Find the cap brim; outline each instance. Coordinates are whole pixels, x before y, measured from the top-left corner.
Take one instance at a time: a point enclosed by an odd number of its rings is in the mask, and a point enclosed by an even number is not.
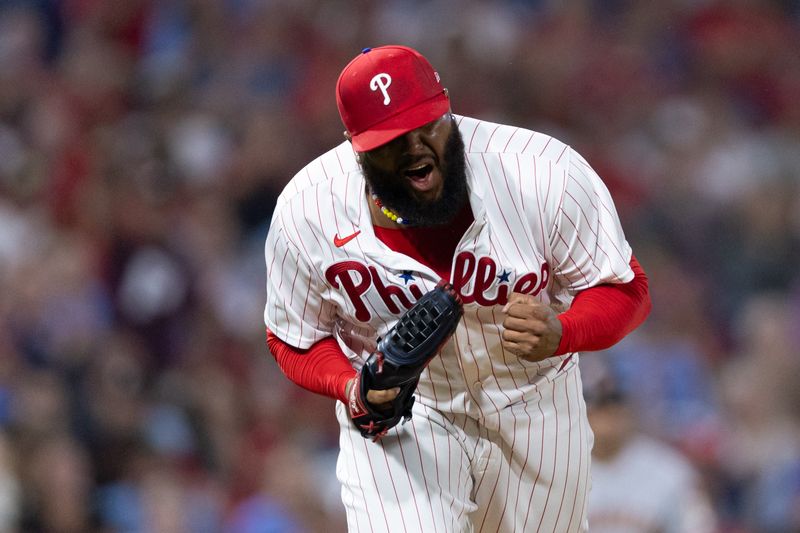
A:
[[[401,112],[371,127],[366,131],[352,136],[351,140],[354,150],[358,152],[370,151],[406,133],[422,126],[439,118],[449,110],[450,104],[446,92],[442,91],[435,96],[423,102]]]

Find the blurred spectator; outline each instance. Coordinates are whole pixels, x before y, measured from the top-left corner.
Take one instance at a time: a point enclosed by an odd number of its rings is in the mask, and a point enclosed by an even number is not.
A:
[[[720,392],[727,414],[718,467],[724,477],[722,498],[725,514],[740,515],[753,530],[768,532],[796,531],[800,529],[800,476],[800,394],[795,380],[800,373],[800,344],[796,329],[800,316],[779,294],[768,293],[753,296],[744,305],[736,322],[736,330],[741,339],[739,352],[720,374]]]
[[[638,427],[627,396],[607,362],[600,361],[604,354],[595,353],[582,360],[582,370],[586,371],[584,378],[584,391],[590,423],[595,437],[592,459],[592,487],[589,495],[588,516],[591,532],[642,533],[658,531],[664,533],[711,533],[715,531],[715,517],[709,499],[698,474],[686,458],[666,445],[645,435]]]
[[[0,432],[0,532],[9,533],[17,529],[21,516],[22,499],[20,483],[16,471],[17,467],[14,455],[14,451],[4,433]]]
[[[645,327],[611,351],[639,429],[692,461],[676,461],[675,473],[695,470],[707,487],[722,530],[744,533],[800,531],[800,399],[793,379],[800,371],[800,111],[800,6],[790,1],[553,2],[509,0],[293,1],[203,0],[0,0],[0,531],[248,531],[252,525],[299,531],[345,530],[337,486],[313,484],[319,471],[332,480],[337,432],[330,424],[332,406],[286,384],[266,350],[261,316],[264,297],[263,244],[277,193],[304,161],[343,139],[333,95],[337,75],[356,50],[392,41],[417,47],[441,67],[458,111],[540,130],[566,140],[593,161],[616,198],[624,228],[650,278],[654,309]]]
[[[26,450],[24,487],[25,501],[22,526],[24,531],[55,531],[67,533],[77,533],[91,530],[91,502],[92,478],[91,465],[84,451],[68,436],[58,434],[42,442],[32,450]]]

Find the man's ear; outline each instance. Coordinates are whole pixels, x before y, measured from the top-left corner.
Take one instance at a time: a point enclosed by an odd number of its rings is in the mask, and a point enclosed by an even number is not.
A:
[[[352,143],[352,136],[349,132],[345,130],[343,134],[347,141]],[[354,152],[356,159],[359,164],[362,162],[360,153],[354,150]]]

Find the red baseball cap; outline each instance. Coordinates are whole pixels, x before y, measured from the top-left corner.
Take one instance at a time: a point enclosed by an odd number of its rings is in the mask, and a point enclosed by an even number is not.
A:
[[[359,152],[372,150],[412,130],[422,126],[440,117],[449,110],[449,99],[437,73],[426,59],[417,51],[405,46],[392,45],[373,48],[366,48],[346,66],[340,75],[336,87],[337,104],[341,119],[351,136],[354,149]]]

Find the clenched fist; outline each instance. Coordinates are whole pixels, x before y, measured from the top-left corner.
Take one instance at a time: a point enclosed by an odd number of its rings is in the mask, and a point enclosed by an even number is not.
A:
[[[557,317],[557,313],[549,306],[538,301],[533,296],[513,292],[503,310],[507,315],[503,322],[504,330],[502,334],[503,347],[507,350],[521,358],[530,361],[540,361],[554,354],[560,343],[562,335],[562,326]]]

